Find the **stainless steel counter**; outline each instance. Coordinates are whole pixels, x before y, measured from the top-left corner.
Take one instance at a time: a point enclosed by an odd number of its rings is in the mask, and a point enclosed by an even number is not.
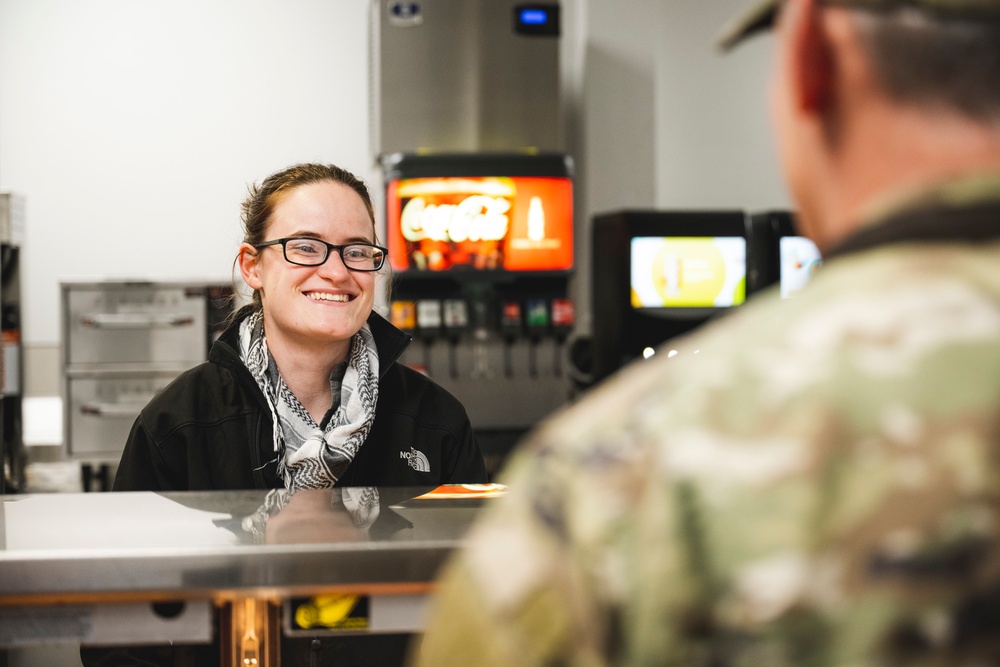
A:
[[[289,600],[336,595],[365,596],[368,612],[361,625],[342,626],[340,630],[375,632],[418,631],[422,623],[423,603],[443,562],[461,543],[474,516],[489,498],[469,498],[468,487],[458,487],[459,499],[425,489],[383,489],[379,517],[368,530],[356,528],[338,493],[329,490],[301,492],[291,497],[281,511],[273,513],[256,535],[242,526],[265,501],[265,492],[46,494],[2,497],[0,508],[0,646],[29,645],[33,642],[74,641],[97,644],[149,641],[209,641],[212,607],[225,607],[252,615],[245,605],[249,600],[263,603],[273,622],[282,607],[284,632],[295,633]],[[272,634],[279,630],[265,618],[261,633]],[[495,496],[503,491],[491,487],[482,495]],[[120,632],[123,617],[130,631]],[[339,631],[334,625],[320,630]]]

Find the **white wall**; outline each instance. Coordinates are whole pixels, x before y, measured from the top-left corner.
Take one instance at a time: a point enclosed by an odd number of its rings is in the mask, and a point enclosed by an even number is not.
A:
[[[30,343],[58,343],[58,279],[79,277],[228,278],[239,236],[239,205],[249,183],[285,165],[304,160],[327,160],[366,174],[370,164],[367,136],[367,2],[360,0],[3,0],[0,4],[0,188],[26,195],[27,223],[22,279],[29,297],[24,305],[24,337]]]
[[[27,373],[55,374],[59,338],[58,284],[61,279],[138,278],[148,279],[205,278],[228,280],[239,235],[239,205],[249,183],[288,164],[308,160],[335,162],[379,184],[370,156],[368,129],[368,0],[0,0],[0,190],[19,192],[27,199],[27,226],[22,268]],[[787,205],[773,157],[764,106],[767,39],[724,57],[716,53],[712,41],[725,21],[750,0],[564,0],[568,147],[577,164],[579,257],[575,288],[583,331],[588,329],[589,225],[591,214],[620,208],[735,207],[763,208]],[[25,392],[57,386],[57,378],[39,383],[28,378]],[[47,364],[32,362],[31,349],[50,351]]]
[[[590,221],[594,214],[627,208],[688,209],[732,208],[754,210],[790,207],[779,172],[767,110],[771,40],[764,37],[753,39],[726,55],[716,48],[716,40],[725,25],[753,2],[742,0],[586,0],[571,77],[576,77],[576,114],[570,116],[570,149],[580,166],[577,185],[584,190],[578,198],[578,243],[582,256],[577,264],[575,289],[582,332],[589,331],[592,317],[588,307],[590,275]]]
[[[758,210],[790,206],[780,175],[767,108],[770,57],[773,40],[763,36],[750,39],[729,53],[721,53],[714,44],[724,25],[749,4],[745,0],[661,0],[655,52],[656,208],[732,208]]]

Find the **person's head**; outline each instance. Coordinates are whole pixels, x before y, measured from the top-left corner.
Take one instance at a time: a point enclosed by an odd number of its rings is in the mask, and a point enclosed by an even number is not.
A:
[[[368,246],[377,245],[372,201],[364,183],[350,172],[332,165],[300,164],[271,175],[250,189],[242,208],[244,238],[237,259],[243,279],[253,291],[251,308],[262,310],[269,340],[281,339],[307,346],[343,340],[345,347],[368,318],[374,302],[376,272],[367,270],[380,265],[381,249],[374,249],[375,260],[364,263]],[[325,244],[358,246],[346,250],[328,249]],[[279,239],[307,239],[303,242],[280,242]]]
[[[1000,142],[1000,0],[769,0],[734,25],[720,43],[727,49],[758,30],[777,25],[777,55],[771,94],[771,107],[783,170],[805,226],[812,236],[836,236],[827,228],[830,208],[842,207],[847,197],[839,177],[860,182],[849,185],[856,201],[895,186],[918,186],[921,182],[998,162]],[[901,164],[892,169],[880,160],[894,158]],[[912,156],[902,152],[912,145]],[[866,160],[872,172],[865,173]]]

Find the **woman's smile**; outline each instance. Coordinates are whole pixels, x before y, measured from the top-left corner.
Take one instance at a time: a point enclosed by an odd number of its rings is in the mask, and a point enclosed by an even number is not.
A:
[[[304,292],[307,297],[314,301],[345,303],[354,300],[355,296],[347,293],[335,293],[314,291]]]

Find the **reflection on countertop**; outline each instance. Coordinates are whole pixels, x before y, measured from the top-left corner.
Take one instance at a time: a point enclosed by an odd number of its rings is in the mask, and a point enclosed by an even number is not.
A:
[[[407,584],[430,582],[449,551],[459,547],[479,508],[505,493],[499,484],[429,488],[331,489],[308,490],[282,497],[282,491],[227,491],[164,493],[142,492],[35,494],[4,496],[0,505],[0,601],[62,595],[78,599],[111,594],[135,596],[137,591],[159,590],[182,596],[196,588],[201,596],[208,590],[339,586],[358,583]],[[352,515],[356,494],[373,492],[379,497],[376,517]]]

